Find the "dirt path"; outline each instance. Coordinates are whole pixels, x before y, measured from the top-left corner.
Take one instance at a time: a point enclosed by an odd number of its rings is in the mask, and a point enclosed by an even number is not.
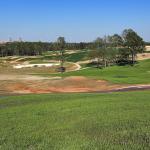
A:
[[[66,72],[71,72],[81,70],[81,68],[80,64],[76,63],[72,63],[77,67],[74,69]]]

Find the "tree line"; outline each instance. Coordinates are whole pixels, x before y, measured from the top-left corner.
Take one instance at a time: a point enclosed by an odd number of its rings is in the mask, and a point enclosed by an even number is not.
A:
[[[60,50],[60,59],[63,61],[62,59],[64,54],[64,50],[75,50],[90,49],[89,57],[96,60],[99,67],[102,63],[105,67],[115,63],[120,63],[128,61],[132,60],[131,61],[133,65],[136,60],[136,56],[138,52],[143,52],[145,47],[145,43],[143,40],[134,30],[130,29],[125,29],[121,35],[115,34],[111,36],[107,36],[103,37],[104,38],[99,37],[95,40],[92,42],[69,43],[66,42],[64,37],[59,37],[56,42],[47,43],[41,42],[25,42],[21,41],[17,42],[10,42],[3,44],[0,45],[0,55],[1,57],[18,55],[21,56],[31,56],[42,55],[43,52],[52,51],[56,51]]]
[[[19,42],[8,42],[4,44],[0,44],[0,57],[13,56],[17,55],[20,56],[31,56],[42,55],[42,53],[49,51],[56,51],[60,50],[60,47],[58,43],[56,42],[49,42],[51,43],[45,42],[25,42],[21,41]],[[78,43],[65,43],[64,48],[66,50],[80,50],[85,49],[92,43],[85,43],[82,42]]]

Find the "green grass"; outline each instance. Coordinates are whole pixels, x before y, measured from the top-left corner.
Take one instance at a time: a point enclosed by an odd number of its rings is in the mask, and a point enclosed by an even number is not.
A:
[[[98,79],[102,79],[107,80],[113,83],[130,84],[135,84],[150,83],[150,59],[148,60],[141,61],[134,66],[126,65],[128,66],[114,66],[103,69],[91,68],[75,72],[64,73],[63,75],[61,74],[55,74],[52,76],[60,76],[60,75],[64,77],[71,76],[83,76]],[[49,75],[51,74],[47,74],[45,75]]]
[[[85,50],[82,51],[77,53],[69,54],[65,54],[65,61],[72,62],[76,62],[90,59],[88,57],[88,51],[83,51]],[[49,60],[59,60],[59,56],[44,56],[44,59]]]
[[[66,56],[66,60],[71,62],[75,62],[87,60],[89,59],[88,56],[88,52],[87,51],[83,51],[83,52],[71,54]]]
[[[3,98],[0,99],[0,149],[5,150],[9,149],[12,150],[24,150],[28,149],[37,150],[43,150],[47,149],[58,150],[101,150],[105,149],[110,150],[138,150],[149,150],[150,144],[150,91],[145,91],[143,92],[128,92],[124,93],[102,94],[62,94],[15,96]]]
[[[39,59],[32,60],[28,63],[33,64],[40,64],[51,63],[47,60],[42,59],[44,58],[39,58]]]

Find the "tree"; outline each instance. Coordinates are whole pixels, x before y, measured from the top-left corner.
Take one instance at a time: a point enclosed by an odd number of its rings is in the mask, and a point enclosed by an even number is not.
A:
[[[130,56],[130,50],[127,48],[119,48],[118,51],[117,60],[117,64],[120,65],[125,65],[130,63],[131,62],[129,58]]]
[[[93,62],[95,65],[95,61],[98,69],[100,65],[99,59],[100,60],[98,57],[97,53],[99,52],[96,50],[90,50],[88,55],[90,60],[92,60],[92,64]],[[96,61],[97,61],[97,62],[96,63]]]
[[[123,37],[125,46],[127,46],[130,50],[132,58],[132,64],[136,63],[135,62],[135,59],[138,52],[142,52],[143,51],[145,46],[144,43],[143,39],[134,31],[131,29],[125,29],[123,32]]]
[[[94,41],[96,48],[99,48],[103,46],[104,44],[104,42],[102,38],[99,37]]]
[[[65,71],[64,65],[65,59],[65,48],[64,50],[65,46],[65,42],[66,44],[65,39],[64,37],[58,37],[57,42],[59,48],[60,54],[60,58],[61,66],[60,71],[63,72]]]
[[[105,48],[100,48],[98,49],[97,49],[98,63],[101,61],[99,60],[101,60],[105,68],[106,66],[107,68],[107,55],[108,57],[107,49]]]
[[[111,42],[112,46],[117,47],[119,47],[123,45],[123,40],[121,36],[117,34],[114,34],[114,35],[110,37]]]
[[[112,64],[115,64],[117,60],[116,61],[118,53],[118,49],[114,48],[98,48],[89,52],[89,56],[90,58],[95,60],[97,63],[96,63],[98,68],[100,68],[100,66],[102,66],[106,67]]]

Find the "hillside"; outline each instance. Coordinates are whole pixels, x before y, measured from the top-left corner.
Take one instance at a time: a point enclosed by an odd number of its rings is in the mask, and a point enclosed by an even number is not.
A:
[[[66,94],[36,95],[18,96],[12,97],[0,98],[0,109],[1,113],[0,122],[0,145],[1,149],[23,149],[21,150],[30,149],[44,149],[63,150],[61,149],[70,150],[95,149],[110,149],[108,150],[130,149],[134,150],[141,149],[149,150],[150,136],[150,110],[149,91],[145,92],[116,93],[110,94]]]

